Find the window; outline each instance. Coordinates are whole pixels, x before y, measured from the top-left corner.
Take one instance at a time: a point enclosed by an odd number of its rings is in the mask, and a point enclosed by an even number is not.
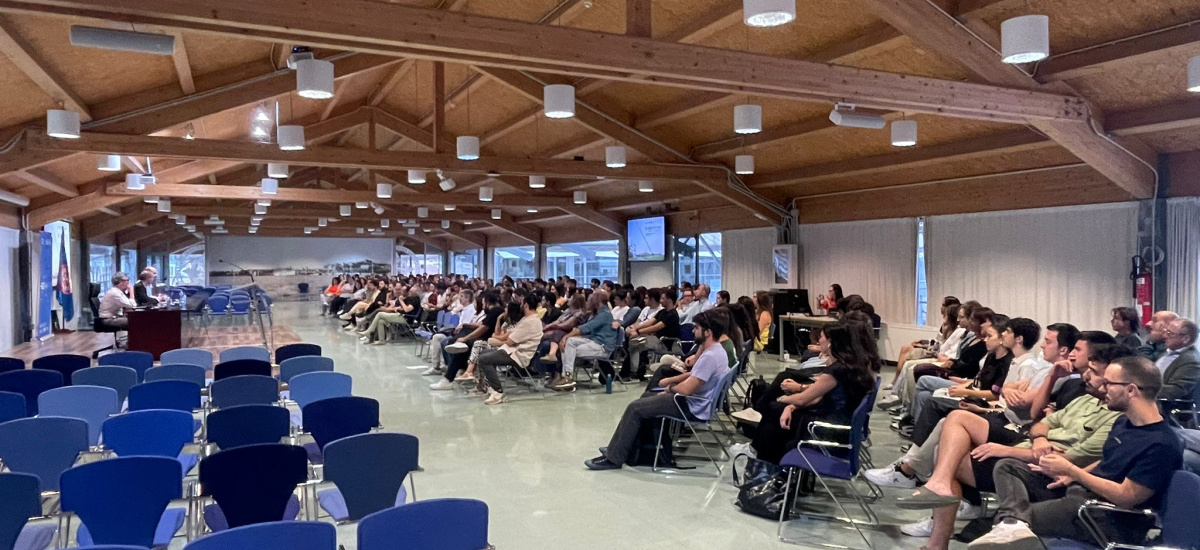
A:
[[[61,254],[64,248],[63,243],[63,238],[68,239],[66,244],[68,257],[67,261],[70,266],[70,226],[69,222],[57,221],[49,223],[44,226],[44,231],[51,233],[52,237],[51,263],[52,267],[52,285],[57,287],[58,281],[59,266],[62,261]],[[74,269],[73,265],[70,269]]]
[[[493,249],[493,278],[498,281],[505,276],[515,279],[532,279],[536,277],[536,271],[535,267],[536,253],[535,247],[531,246],[505,247]]]
[[[401,275],[443,274],[443,253],[436,248],[427,246],[423,252],[418,252],[405,248],[397,248],[395,271]]]
[[[116,258],[115,247],[89,243],[89,282],[99,285],[102,292],[111,285],[111,278],[118,269],[116,267]]]
[[[173,253],[168,256],[167,284],[176,286],[181,285],[205,285],[206,274],[205,251],[204,243],[198,243],[178,253]]]
[[[480,274],[482,259],[482,250],[478,249],[474,249],[463,252],[451,252],[451,272],[469,277],[478,277]]]
[[[692,282],[696,282],[696,250],[697,240],[695,236],[676,236],[674,239],[674,244],[673,248],[675,259],[676,268],[675,273],[675,282],[678,283],[685,281]]]
[[[600,241],[558,244],[546,246],[546,269],[545,276],[549,279],[564,276],[575,279],[582,286],[593,278],[604,280],[619,280],[619,241],[615,240]]]
[[[137,251],[134,249],[126,249],[124,248],[120,250],[120,270],[130,276],[131,279],[136,278],[137,272],[136,261],[137,263]]]
[[[925,247],[925,218],[918,218],[917,230],[916,281],[917,315],[916,324],[920,326],[926,324],[928,311],[928,294],[926,272]]]
[[[708,285],[714,293],[722,287],[722,235],[718,233],[704,233],[699,236],[699,247],[697,251],[698,273],[696,282]]]

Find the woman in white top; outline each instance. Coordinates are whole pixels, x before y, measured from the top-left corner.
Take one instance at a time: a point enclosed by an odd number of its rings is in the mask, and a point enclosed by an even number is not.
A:
[[[943,299],[941,310],[944,320],[937,338],[931,341],[921,340],[915,341],[901,349],[897,359],[898,368],[892,381],[883,389],[892,390],[909,362],[942,356],[949,356],[956,353],[962,338],[965,334],[965,329],[958,326],[958,299],[952,296],[948,296]]]

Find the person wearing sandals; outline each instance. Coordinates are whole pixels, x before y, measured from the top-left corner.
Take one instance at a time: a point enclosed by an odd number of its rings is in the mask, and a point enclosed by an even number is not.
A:
[[[498,369],[502,367],[521,369],[527,369],[540,341],[542,325],[536,311],[539,301],[537,297],[529,295],[522,301],[522,315],[502,339],[498,339],[501,346],[497,349],[480,354],[476,364],[477,368],[482,374],[489,387],[488,397],[485,403],[492,406],[505,401]],[[515,313],[510,306],[509,319],[515,317]]]
[[[596,291],[587,299],[586,309],[590,319],[576,327],[562,339],[563,344],[561,373],[556,375],[550,384],[552,389],[563,391],[570,391],[574,389],[574,367],[577,359],[607,358],[615,346],[618,329],[613,327],[613,316],[608,305],[608,295],[603,291]]]

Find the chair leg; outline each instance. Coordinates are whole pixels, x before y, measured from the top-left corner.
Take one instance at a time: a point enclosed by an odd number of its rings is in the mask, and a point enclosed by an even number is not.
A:
[[[838,509],[842,513],[842,518],[852,526],[863,541],[868,549],[873,549],[873,546],[859,525],[860,522],[853,519],[838,498],[825,481],[824,477],[816,473],[809,461],[809,469],[817,479],[826,493],[834,502]],[[873,512],[869,512],[869,508],[864,507],[868,512],[869,521],[877,522]],[[857,491],[851,484],[851,493],[857,497]],[[795,543],[798,541],[785,540],[784,542]],[[808,462],[807,456],[801,455]]]

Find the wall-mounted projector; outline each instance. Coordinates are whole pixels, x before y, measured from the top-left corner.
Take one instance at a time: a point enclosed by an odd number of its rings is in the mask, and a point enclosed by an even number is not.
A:
[[[170,56],[174,53],[175,37],[170,35],[73,25],[70,29],[69,35],[71,45],[148,54]]]
[[[871,129],[883,129],[886,125],[886,121],[880,114],[870,111],[857,110],[853,106],[837,105],[831,112],[829,116],[830,121],[838,126]]]

